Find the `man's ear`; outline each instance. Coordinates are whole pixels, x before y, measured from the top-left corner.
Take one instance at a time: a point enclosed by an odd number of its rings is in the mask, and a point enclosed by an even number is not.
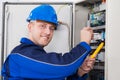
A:
[[[29,23],[28,26],[28,31],[31,32],[32,24],[33,23]]]

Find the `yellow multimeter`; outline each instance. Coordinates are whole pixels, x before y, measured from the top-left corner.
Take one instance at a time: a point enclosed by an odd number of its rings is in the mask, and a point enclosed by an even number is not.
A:
[[[101,41],[97,48],[96,49],[90,56],[90,58],[95,58],[100,51],[103,47],[105,43],[104,41]]]

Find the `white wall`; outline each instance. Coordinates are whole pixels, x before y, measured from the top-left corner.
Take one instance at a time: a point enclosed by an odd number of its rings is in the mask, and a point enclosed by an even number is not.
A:
[[[106,69],[107,67],[106,71],[106,76],[107,74],[106,79],[107,80],[120,80],[120,73],[119,75],[120,71],[120,8],[119,10],[120,6],[120,0],[107,0],[107,22],[106,31],[107,29],[106,34],[106,39],[107,37],[106,44],[106,66],[107,64]]]

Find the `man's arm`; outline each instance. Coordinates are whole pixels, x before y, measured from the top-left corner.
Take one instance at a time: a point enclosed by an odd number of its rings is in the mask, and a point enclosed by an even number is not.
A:
[[[10,55],[8,61],[9,63],[7,64],[8,66],[3,67],[3,71],[2,74],[5,75],[6,75],[6,70],[7,72],[9,68],[10,77],[15,77],[32,78],[44,79],[55,78],[63,78],[75,73],[76,71],[82,63],[91,50],[90,46],[86,43],[90,43],[86,41],[88,41],[92,38],[91,37],[85,38],[85,37],[81,40],[86,42],[82,42],[79,44],[68,53],[67,53],[63,55],[55,53],[53,53],[47,54],[43,49],[39,50],[39,46],[37,47],[33,45],[32,46],[23,44],[21,47],[19,47],[18,51]],[[85,33],[90,34],[91,34],[89,30],[87,32],[85,28],[83,31],[84,32],[85,30]],[[85,35],[84,35],[84,36],[88,37]],[[27,47],[27,52],[26,50]],[[6,63],[5,64],[6,66]]]

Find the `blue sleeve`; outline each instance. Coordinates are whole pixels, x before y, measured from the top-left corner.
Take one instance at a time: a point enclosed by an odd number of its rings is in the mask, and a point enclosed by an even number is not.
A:
[[[85,42],[81,42],[81,43],[71,50],[70,52],[63,55],[62,55],[56,53],[52,53],[48,54],[43,51],[41,51],[36,48],[28,49],[28,51],[24,51],[25,47],[23,49],[23,46],[21,52],[17,52],[9,55],[7,59],[7,63],[6,63],[3,65],[7,67],[3,67],[2,72],[2,74],[5,78],[5,76],[10,77],[18,78],[18,77],[22,78],[39,79],[51,79],[64,78],[75,73],[78,68],[82,64],[84,60],[91,50],[90,46],[86,43]],[[39,54],[36,54],[36,50],[38,52]],[[9,76],[5,75],[8,74]],[[22,53],[22,54],[19,53],[23,52]]]

